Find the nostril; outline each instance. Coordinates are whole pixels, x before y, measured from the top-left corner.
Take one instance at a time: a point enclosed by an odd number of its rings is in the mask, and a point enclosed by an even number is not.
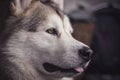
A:
[[[84,49],[80,49],[79,52],[79,56],[81,56],[84,60],[89,61],[93,52],[91,49],[87,48],[82,48]]]
[[[92,50],[88,50],[87,52],[86,50],[86,56],[91,57],[91,56],[93,52]]]

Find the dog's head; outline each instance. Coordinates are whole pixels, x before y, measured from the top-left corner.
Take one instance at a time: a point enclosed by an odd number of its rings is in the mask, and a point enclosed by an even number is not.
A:
[[[59,0],[14,0],[14,2],[12,2],[12,15],[14,16],[11,16],[8,22],[10,27],[8,28],[12,27],[10,30],[14,28],[14,32],[12,36],[10,38],[8,42],[8,50],[15,54],[16,57],[17,55],[17,58],[24,59],[34,67],[38,72],[43,74],[52,76],[57,77],[72,77],[77,74],[81,74],[84,70],[88,64],[90,60],[91,54],[92,52],[90,48],[84,44],[74,39],[71,34],[72,34],[73,31],[70,23],[69,20],[66,15],[62,12],[62,7],[60,3],[59,5]]]

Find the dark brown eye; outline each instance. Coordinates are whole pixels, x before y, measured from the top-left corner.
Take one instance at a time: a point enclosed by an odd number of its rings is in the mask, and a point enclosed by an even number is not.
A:
[[[56,29],[52,28],[49,29],[45,31],[48,33],[54,35],[58,35],[58,31]]]

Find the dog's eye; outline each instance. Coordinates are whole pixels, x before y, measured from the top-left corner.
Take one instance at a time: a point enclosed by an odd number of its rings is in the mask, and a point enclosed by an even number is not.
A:
[[[56,29],[52,28],[49,29],[45,31],[48,33],[54,35],[58,35],[58,31]]]

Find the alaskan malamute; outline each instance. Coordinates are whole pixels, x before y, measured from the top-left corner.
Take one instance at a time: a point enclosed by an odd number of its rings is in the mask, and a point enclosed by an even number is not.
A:
[[[68,18],[67,17],[63,12],[62,0],[59,2],[61,0],[14,0],[12,1],[11,2],[11,14],[9,18],[6,22],[5,30],[1,33],[0,40],[0,80],[60,80],[65,77],[74,77],[74,76],[82,73],[88,64],[90,60],[92,52],[92,51],[89,47],[82,43],[74,39],[71,35],[73,31]]]

